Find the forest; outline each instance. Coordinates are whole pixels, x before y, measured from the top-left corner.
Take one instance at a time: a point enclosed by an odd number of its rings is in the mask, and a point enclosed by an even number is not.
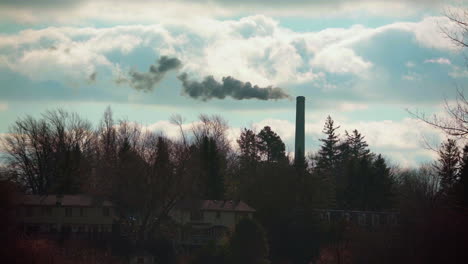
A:
[[[124,255],[126,250],[133,247],[144,248],[156,255],[161,263],[429,263],[452,262],[466,258],[468,241],[467,213],[468,193],[468,145],[460,147],[460,142],[450,138],[438,147],[438,161],[409,169],[390,164],[383,156],[370,150],[364,136],[358,130],[343,131],[329,115],[324,125],[320,149],[307,155],[303,160],[295,160],[286,153],[285,144],[277,133],[267,126],[258,131],[244,127],[235,143],[227,139],[228,122],[219,116],[202,115],[189,129],[183,127],[183,118],[176,115],[171,118],[171,123],[179,128],[178,138],[170,138],[161,131],[151,131],[134,122],[115,119],[109,107],[97,127],[77,114],[58,109],[46,112],[39,117],[26,116],[13,123],[7,136],[2,139],[5,166],[1,169],[2,183],[2,207],[7,217],[2,219],[2,255],[13,260],[36,247],[15,229],[14,200],[17,192],[45,195],[86,193],[111,199],[118,207],[120,229],[132,235],[120,236],[112,241],[111,246]],[[256,209],[254,219],[239,221],[234,232],[218,243],[211,243],[182,255],[170,244],[175,226],[168,214],[181,199],[242,200]],[[324,223],[313,212],[319,209],[331,209],[388,212],[399,212],[399,225],[370,231],[346,222]],[[46,255],[57,249],[50,245],[38,252],[35,263],[53,263]],[[118,263],[116,259],[104,256],[92,263]],[[81,263],[70,257],[65,258],[71,263]],[[61,263],[60,254],[55,254],[57,263]]]

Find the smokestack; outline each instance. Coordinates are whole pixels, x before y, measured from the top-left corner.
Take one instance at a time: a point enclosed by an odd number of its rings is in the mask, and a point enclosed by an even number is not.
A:
[[[295,143],[295,160],[296,162],[300,162],[304,160],[305,138],[305,97],[303,96],[298,96],[296,99],[296,120]]]

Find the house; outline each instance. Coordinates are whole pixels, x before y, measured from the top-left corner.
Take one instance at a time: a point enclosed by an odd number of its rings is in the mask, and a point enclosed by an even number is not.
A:
[[[177,203],[170,214],[173,220],[181,226],[181,227],[174,242],[184,245],[202,245],[214,240],[220,239],[228,232],[233,231],[237,222],[244,217],[252,218],[255,210],[245,203],[241,201],[225,200],[184,200]]]
[[[155,263],[155,258],[152,254],[147,251],[143,250],[136,250],[138,251],[134,252],[130,259],[129,263],[132,264],[151,264]]]
[[[314,210],[321,220],[328,223],[335,222],[345,221],[346,222],[352,223],[358,226],[370,229],[374,229],[376,228],[394,226],[398,225],[398,221],[399,213],[391,211],[384,212],[376,211],[360,211],[346,210],[318,209]]]
[[[32,234],[43,235],[66,234],[74,237],[93,238],[99,238],[111,233],[116,213],[114,205],[109,201],[88,195],[81,194],[79,195],[24,195],[20,196],[19,202],[17,210],[17,215],[21,228],[27,233]]]

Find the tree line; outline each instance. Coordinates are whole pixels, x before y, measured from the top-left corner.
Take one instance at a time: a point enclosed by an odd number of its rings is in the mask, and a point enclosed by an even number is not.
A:
[[[172,226],[168,214],[178,200],[185,199],[243,200],[257,210],[254,223],[242,223],[238,233],[233,235],[227,245],[209,245],[193,255],[192,263],[222,263],[230,259],[253,259],[264,261],[301,263],[323,257],[331,251],[346,255],[346,250],[353,250],[355,259],[377,257],[361,249],[349,246],[351,242],[376,247],[375,239],[385,239],[397,235],[412,241],[408,248],[422,248],[421,233],[415,233],[421,223],[419,219],[429,219],[438,224],[441,208],[457,208],[448,212],[459,212],[465,210],[467,202],[468,145],[461,149],[455,140],[450,139],[440,145],[437,162],[414,169],[401,169],[395,166],[390,167],[384,157],[371,151],[363,135],[358,130],[346,131],[340,137],[339,128],[330,116],[326,118],[320,149],[301,160],[293,160],[285,151],[285,143],[268,125],[258,131],[244,127],[234,145],[227,138],[228,123],[220,117],[203,115],[190,129],[183,129],[183,118],[175,115],[170,121],[179,128],[179,138],[170,139],[159,131],[147,131],[138,124],[124,120],[115,120],[109,107],[97,127],[75,114],[61,110],[49,111],[37,118],[29,116],[19,119],[12,125],[8,135],[2,141],[6,167],[2,169],[2,176],[17,184],[25,192],[37,194],[68,194],[87,193],[111,199],[117,206],[122,230],[130,234],[131,243],[151,244],[162,239],[170,239]],[[344,225],[324,225],[312,211],[325,208],[332,209],[383,211],[400,211],[402,227],[380,237],[369,238],[364,231],[352,232]],[[405,254],[394,243],[384,246]],[[426,228],[436,229],[441,227],[431,222]],[[245,251],[247,245],[259,250]],[[463,219],[456,213],[453,219]]]
[[[257,132],[252,129],[244,128],[236,142],[237,146],[233,147],[225,135],[229,127],[226,121],[220,117],[203,115],[189,130],[183,130],[181,116],[174,116],[170,121],[179,128],[179,139],[170,139],[160,131],[147,131],[137,124],[126,120],[115,120],[109,107],[96,128],[77,114],[59,110],[49,111],[36,118],[29,116],[17,119],[2,142],[6,166],[2,174],[19,185],[26,192],[37,194],[69,194],[86,193],[109,198],[117,205],[123,229],[132,234],[135,241],[146,241],[149,234],[165,235],[169,212],[178,200],[185,199],[243,200],[257,210],[256,219],[265,228],[272,258],[280,259],[293,257],[299,259],[311,258],[318,250],[316,237],[326,237],[326,233],[310,213],[315,208],[334,208],[360,210],[389,210],[395,207],[392,190],[395,184],[391,170],[382,156],[372,153],[362,135],[356,129],[340,138],[331,116],[327,118],[320,150],[301,161],[293,161],[285,151],[285,143],[268,125]],[[292,248],[291,243],[302,246]],[[306,249],[310,243],[317,245]]]

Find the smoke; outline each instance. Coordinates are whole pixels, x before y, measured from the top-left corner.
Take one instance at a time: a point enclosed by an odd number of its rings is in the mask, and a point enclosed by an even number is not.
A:
[[[119,84],[123,83],[127,83],[133,88],[137,90],[148,91],[152,91],[157,83],[160,82],[167,72],[178,68],[182,65],[180,60],[176,58],[170,58],[166,56],[162,56],[155,65],[151,65],[148,72],[139,72],[134,70],[130,70],[127,77],[119,77],[115,82]]]
[[[186,73],[183,73],[177,77],[182,81],[183,89],[183,93],[195,99],[199,99],[205,101],[212,99],[212,98],[223,99],[227,96],[229,96],[237,100],[250,99],[268,100],[272,99],[276,100],[281,99],[290,98],[290,96],[280,88],[270,86],[263,88],[259,87],[256,85],[252,86],[250,82],[242,82],[230,76],[222,78],[222,83],[217,81],[211,76],[206,76],[202,82],[190,81]]]
[[[202,82],[193,81],[189,80],[187,73],[181,73],[178,77],[183,86],[183,94],[187,95],[192,98],[207,101],[214,98],[223,99],[226,97],[231,97],[237,100],[250,99],[269,100],[273,99],[275,100],[289,98],[291,97],[280,88],[270,86],[263,88],[256,85],[252,86],[251,82],[242,82],[230,76],[223,78],[221,83],[215,80],[212,76],[206,76]],[[147,92],[153,90],[155,85],[161,81],[167,72],[180,68],[183,64],[179,59],[162,56],[155,64],[150,66],[148,72],[139,72],[131,69],[126,75],[121,75],[114,81],[118,84],[128,84],[134,89]],[[89,79],[95,80],[96,76],[92,75]]]
[[[88,77],[88,83],[94,83],[96,80],[97,76],[97,72],[95,72],[91,73]]]

